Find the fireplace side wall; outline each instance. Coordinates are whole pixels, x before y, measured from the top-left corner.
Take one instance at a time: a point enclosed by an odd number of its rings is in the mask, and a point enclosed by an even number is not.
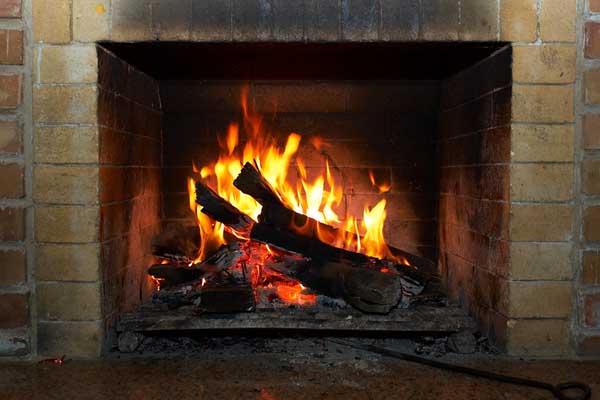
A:
[[[510,191],[509,186],[510,171],[511,109],[512,75],[512,49],[507,47],[472,67],[459,73],[443,82],[439,122],[440,197],[439,204],[439,268],[447,283],[449,297],[463,305],[477,320],[483,333],[499,345],[504,345],[508,291]]]
[[[147,274],[147,268],[153,261],[150,245],[152,237],[160,231],[160,209],[162,146],[161,113],[158,82],[102,48],[98,46],[98,111],[99,137],[100,263],[102,274],[102,309],[107,333],[114,332],[112,328],[120,313],[128,311],[148,298],[155,289],[154,284]],[[110,344],[112,338],[106,337],[105,345]]]

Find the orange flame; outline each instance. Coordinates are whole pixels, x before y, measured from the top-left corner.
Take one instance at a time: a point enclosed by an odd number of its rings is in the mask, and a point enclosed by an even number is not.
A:
[[[297,285],[293,286],[281,284],[276,287],[278,297],[283,301],[289,303],[301,305],[311,305],[316,303],[316,295],[312,294],[307,294],[303,293],[306,288],[301,284],[298,283]]]

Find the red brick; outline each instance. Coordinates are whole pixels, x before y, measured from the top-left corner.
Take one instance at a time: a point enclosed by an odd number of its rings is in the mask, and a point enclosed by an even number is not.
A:
[[[16,208],[6,207],[4,208],[0,208],[0,241],[22,241],[25,235],[24,218],[24,208]]]
[[[21,15],[21,6],[22,0],[2,0],[0,3],[0,18],[19,18]]]
[[[28,325],[28,296],[25,294],[8,293],[4,294],[0,294],[0,329],[8,329],[22,327]]]
[[[4,64],[23,65],[23,32],[19,30],[0,30],[0,64]]]
[[[600,23],[591,21],[587,21],[585,25],[585,49],[584,53],[586,58],[593,59],[600,58]]]
[[[0,108],[15,108],[19,106],[21,102],[22,82],[22,75],[0,75]]]
[[[583,336],[578,338],[577,343],[577,354],[584,356],[600,356],[600,335],[597,336],[586,336],[588,337]]]
[[[0,285],[10,285],[22,283],[26,281],[25,253],[21,250],[2,250],[0,253]]]
[[[0,121],[0,154],[17,154],[21,152],[22,134],[20,125],[15,121]]]
[[[600,327],[600,293],[585,295],[583,299],[584,306],[583,313],[584,313],[583,317],[584,325],[593,328]]]
[[[594,12],[600,12],[600,0],[589,0],[589,11]]]
[[[16,164],[0,164],[0,198],[22,198],[24,195],[24,170],[23,166]]]
[[[589,113],[584,115],[583,122],[583,144],[585,148],[589,149],[593,149],[600,148],[600,114],[593,114]]]

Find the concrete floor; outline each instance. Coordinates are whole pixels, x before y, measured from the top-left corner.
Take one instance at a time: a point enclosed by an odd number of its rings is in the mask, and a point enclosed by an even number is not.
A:
[[[226,346],[196,348],[185,354],[179,349],[149,356],[145,354],[132,356],[112,355],[107,359],[98,361],[67,361],[61,365],[28,362],[0,364],[0,398],[5,400],[22,399],[87,399],[91,400],[126,399],[136,400],[165,399],[258,399],[262,400],[295,399],[454,399],[489,399],[532,400],[553,399],[552,395],[543,391],[490,382],[345,348],[316,338],[309,343],[279,343],[275,346],[237,343]],[[438,359],[556,383],[572,380],[585,381],[593,387],[593,399],[600,399],[600,362],[550,361],[528,362],[482,355],[468,356],[446,355]]]

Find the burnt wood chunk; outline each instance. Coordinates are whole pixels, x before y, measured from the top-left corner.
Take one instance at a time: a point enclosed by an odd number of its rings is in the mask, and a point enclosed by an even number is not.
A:
[[[243,233],[248,232],[251,228],[254,222],[251,218],[240,211],[210,188],[199,181],[196,181],[196,202],[202,206],[202,212],[213,219],[222,223],[238,232]]]
[[[152,265],[148,270],[148,274],[158,279],[162,279],[161,286],[168,287],[191,281],[197,280],[205,273],[200,269],[170,264],[158,264],[156,265]]]
[[[255,306],[253,288],[249,285],[218,285],[216,286],[206,285],[200,289],[200,295],[198,299],[195,303],[197,307],[197,311],[201,313],[227,313],[248,312],[254,310]]]
[[[280,198],[276,192],[255,166],[249,162],[247,162],[238,176],[234,181],[234,186],[244,193],[249,195],[262,205],[270,203],[277,204],[281,204]]]

